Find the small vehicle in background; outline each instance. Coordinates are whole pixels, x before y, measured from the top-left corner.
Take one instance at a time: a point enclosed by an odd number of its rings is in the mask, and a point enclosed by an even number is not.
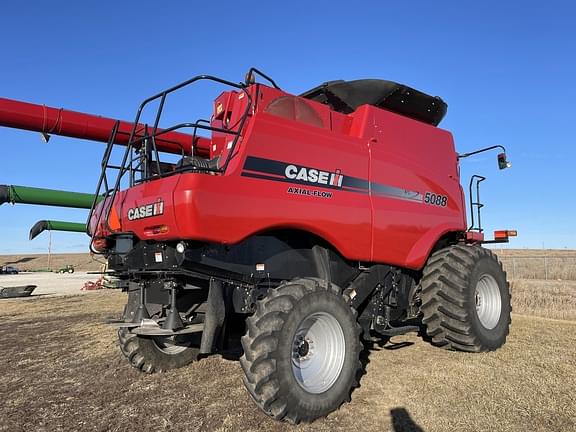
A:
[[[13,266],[2,266],[1,269],[0,274],[17,274],[19,273],[19,269]]]
[[[58,269],[57,273],[63,274],[64,273],[68,273],[70,274],[74,273],[74,266],[69,264],[65,266],[59,269]]]

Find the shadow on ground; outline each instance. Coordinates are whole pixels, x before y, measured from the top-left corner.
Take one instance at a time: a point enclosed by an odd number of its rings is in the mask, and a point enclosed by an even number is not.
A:
[[[409,413],[405,408],[393,408],[390,412],[392,423],[392,430],[395,432],[425,432],[419,425],[414,422]]]

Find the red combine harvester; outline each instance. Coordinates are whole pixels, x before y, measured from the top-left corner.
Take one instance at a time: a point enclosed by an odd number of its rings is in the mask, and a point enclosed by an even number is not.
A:
[[[14,105],[4,113],[0,100],[0,123],[4,125],[108,142],[97,191],[102,200],[92,208],[88,223],[94,251],[106,255],[114,275],[125,282],[128,299],[123,318],[111,324],[117,325],[121,351],[133,366],[147,373],[184,366],[204,355],[229,350],[240,333],[243,352],[240,361],[245,374],[244,383],[257,405],[268,415],[296,423],[326,415],[348,400],[362,373],[360,354],[364,343],[422,329],[433,344],[449,349],[472,352],[491,351],[505,344],[510,322],[510,294],[506,276],[498,260],[482,243],[507,241],[512,231],[499,231],[495,240],[485,241],[479,222],[480,200],[471,203],[472,226],[467,226],[464,195],[459,176],[459,158],[450,133],[437,127],[448,109],[443,101],[397,83],[382,80],[330,81],[297,97],[282,90],[270,78],[252,68],[242,85],[209,76],[198,76],[143,101],[132,124],[61,110],[20,106],[25,111],[36,110],[36,115],[8,120],[18,107]],[[215,99],[210,119],[159,129],[164,107],[172,93],[200,81],[212,81],[229,87]],[[141,123],[142,110],[155,102],[157,109],[152,125]],[[118,162],[111,161],[116,144],[125,145]],[[477,191],[482,177],[475,176],[469,186]],[[498,155],[501,169],[507,165],[504,153]],[[255,82],[259,74],[269,85]]]

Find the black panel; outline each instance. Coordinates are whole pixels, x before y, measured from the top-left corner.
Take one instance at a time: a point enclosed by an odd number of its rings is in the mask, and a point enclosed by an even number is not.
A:
[[[109,267],[120,274],[129,273],[142,275],[148,272],[152,278],[162,278],[162,274],[197,274],[252,284],[256,284],[262,280],[287,280],[297,277],[320,277],[329,280],[342,287],[358,273],[357,267],[343,258],[320,239],[305,233],[296,233],[289,231],[278,231],[273,234],[253,236],[236,245],[203,244],[190,242],[183,255],[176,252],[174,243],[148,242],[141,241],[136,243],[133,249],[124,256],[116,255],[109,256]],[[264,265],[263,271],[256,267],[259,263]]]
[[[404,85],[389,81],[374,79],[364,79],[352,81],[331,81],[323,84],[302,94],[301,97],[329,105],[333,110],[347,114],[356,110],[359,106],[367,104],[381,108],[436,126],[440,123],[447,111],[447,104],[439,97],[429,95]]]
[[[297,277],[323,277],[341,286],[356,275],[357,269],[329,248],[319,244],[320,240],[307,235],[296,235],[292,232],[277,232],[273,235],[260,235],[251,237],[239,244],[230,246],[216,245],[206,245],[199,249],[189,249],[186,254],[186,258],[182,265],[191,269],[200,270],[198,265],[244,276],[242,279],[246,281],[256,279],[269,277],[273,280],[287,280]],[[257,272],[256,264],[264,264],[264,272]]]

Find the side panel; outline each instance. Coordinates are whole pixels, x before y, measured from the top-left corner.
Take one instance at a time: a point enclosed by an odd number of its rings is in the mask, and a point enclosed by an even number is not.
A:
[[[368,260],[370,256],[370,205],[367,190],[360,191],[347,187],[349,177],[365,178],[368,170],[368,150],[365,141],[331,133],[323,129],[259,112],[254,117],[237,154],[232,161],[225,176],[194,174],[181,175],[174,196],[174,202],[179,232],[186,238],[231,244],[236,243],[253,234],[270,229],[289,228],[309,231],[329,241],[348,259]],[[342,176],[330,184],[332,173]]]
[[[382,110],[364,106],[356,114],[365,116],[365,123],[373,125],[372,130],[368,128],[362,132],[370,142],[370,160],[371,204],[374,212],[373,227],[372,260],[417,269],[423,266],[431,249],[440,237],[449,232],[465,230],[464,212],[457,165],[457,159],[451,134],[447,131]]]

